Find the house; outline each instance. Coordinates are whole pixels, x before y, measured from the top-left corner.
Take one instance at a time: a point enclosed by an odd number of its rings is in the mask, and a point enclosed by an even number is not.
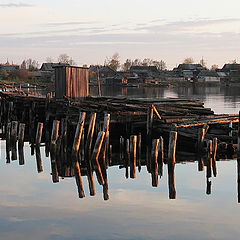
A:
[[[240,82],[240,64],[234,63],[232,64],[225,64],[221,70],[221,72],[223,72],[227,75],[228,81],[238,83]]]
[[[20,67],[19,65],[11,64],[7,61],[5,64],[0,64],[0,72],[4,72],[2,71],[9,73],[16,71],[17,71],[21,68]]]
[[[35,72],[35,77],[36,79],[40,79],[46,81],[50,81],[54,82],[55,78],[55,67],[64,66],[70,66],[69,64],[55,63],[43,63],[40,69],[40,70]]]
[[[203,70],[198,74],[197,79],[198,82],[207,83],[220,83],[221,78],[218,73],[214,70]]]
[[[178,67],[173,69],[173,71],[176,76],[176,77],[183,78],[186,80],[192,80],[196,79],[199,73],[204,70],[208,70],[200,64],[179,64]]]
[[[130,72],[134,74],[139,78],[139,82],[145,83],[152,82],[150,83],[154,82],[154,83],[159,80],[160,80],[160,72],[156,66],[131,66],[130,68]]]

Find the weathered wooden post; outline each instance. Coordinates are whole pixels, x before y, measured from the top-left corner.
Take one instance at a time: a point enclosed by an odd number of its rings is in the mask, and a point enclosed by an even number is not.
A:
[[[200,155],[202,153],[204,140],[206,135],[209,128],[209,126],[205,124],[200,130],[199,128],[198,143],[198,154]]]
[[[109,159],[109,132],[110,118],[110,114],[106,113],[105,113],[104,117],[104,121],[103,130],[105,133],[104,143],[103,150],[103,159],[106,163],[106,167],[108,167]]]
[[[208,151],[207,162],[206,177],[209,178],[212,176],[212,172],[211,174],[212,168],[212,151],[213,147],[212,140],[210,140],[207,142],[208,148],[207,146]]]
[[[41,154],[39,145],[37,145],[36,148],[36,157],[37,169],[38,173],[43,172],[43,168],[42,163]]]
[[[135,136],[131,135],[133,136],[130,136],[130,178],[136,178],[136,155],[137,151],[136,153],[137,145],[137,136],[133,135]]]
[[[17,160],[17,145],[16,147],[17,140],[18,126],[18,122],[16,121],[12,121],[11,126],[11,143],[12,155],[11,159],[13,160]]]
[[[9,123],[7,124],[6,133],[6,162],[9,163],[10,163],[10,159],[11,143],[11,123]]]
[[[159,148],[160,140],[158,139],[153,139],[152,143],[152,147],[151,162],[151,169],[152,181],[152,185],[153,187],[157,187],[158,185],[158,160]]]
[[[129,139],[125,139],[125,170],[126,168],[125,175],[126,179],[128,179],[129,175],[129,173],[128,168],[130,160],[130,141]]]
[[[57,167],[56,156],[56,142],[58,138],[59,131],[59,127],[60,121],[56,120],[54,120],[53,123],[52,134],[51,134],[50,151],[51,161],[52,175],[52,179],[54,183],[59,182],[59,176]]]
[[[137,157],[138,163],[137,161],[138,169],[139,173],[141,170],[141,150],[142,138],[141,133],[139,133],[137,139],[137,150],[138,148],[137,153]]]
[[[72,154],[74,167],[74,171],[76,183],[78,188],[79,198],[81,198],[85,197],[84,189],[83,184],[80,165],[77,156],[78,156],[78,152],[80,148],[81,141],[83,133],[84,126],[86,115],[86,113],[85,112],[81,112],[79,116],[79,120],[76,128],[74,140],[72,150]]]
[[[20,123],[19,125],[18,138],[18,148],[23,148],[24,144],[24,137],[25,129],[25,125],[24,123]]]
[[[168,178],[169,194],[169,198],[172,199],[176,199],[175,179],[175,172],[176,154],[176,147],[177,137],[177,133],[176,131],[172,131],[170,132],[169,141],[168,158]]]
[[[92,145],[93,139],[96,123],[96,119],[97,115],[96,113],[92,113],[91,116],[89,125],[88,130],[86,141],[85,151],[85,155],[88,160],[88,162],[91,156]]]
[[[212,164],[212,168],[214,177],[218,176],[217,175],[216,159],[217,157],[218,144],[218,140],[219,139],[215,138],[213,140],[213,151]]]
[[[124,158],[124,139],[121,135],[119,141],[119,146],[120,160],[123,160]]]
[[[159,148],[158,152],[159,150],[158,155],[158,166],[160,178],[163,176],[163,168],[164,158],[165,160],[164,155],[164,140],[162,136],[159,139]]]
[[[100,185],[103,185],[104,183],[104,181],[101,169],[99,162],[99,158],[98,160],[100,154],[103,142],[105,136],[105,132],[104,131],[100,131],[98,134],[98,135],[94,148],[92,155],[91,160],[95,169],[98,181]]]
[[[36,146],[40,146],[42,137],[43,125],[44,124],[39,122],[37,126],[36,136],[35,141]]]
[[[237,147],[238,153],[238,157],[240,157],[240,112],[239,110],[239,115],[238,128],[238,149]]]
[[[209,178],[207,178],[207,183],[206,194],[209,195],[211,194],[211,180],[210,182]]]

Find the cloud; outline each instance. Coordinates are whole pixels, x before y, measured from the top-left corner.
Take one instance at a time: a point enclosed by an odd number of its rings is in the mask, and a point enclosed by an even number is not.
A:
[[[0,4],[0,8],[16,8],[29,7],[33,7],[33,5],[19,2],[20,3],[12,3],[4,4]]]

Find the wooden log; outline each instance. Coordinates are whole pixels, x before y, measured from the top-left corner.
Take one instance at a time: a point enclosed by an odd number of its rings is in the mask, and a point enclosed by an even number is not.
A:
[[[17,160],[17,148],[16,144],[17,142],[18,126],[18,122],[16,121],[12,121],[11,126],[11,146],[12,154],[11,159],[13,160]]]
[[[160,120],[162,119],[161,116],[155,106],[152,104],[152,108],[155,113]]]
[[[218,140],[219,139],[215,138],[213,140],[213,151],[212,164],[212,168],[214,177],[218,176],[217,175],[216,159],[217,157],[218,144]]]
[[[79,116],[79,120],[76,128],[75,135],[73,143],[72,151],[72,155],[75,159],[76,158],[79,150],[82,136],[84,127],[85,120],[86,116],[86,112],[81,112]]]
[[[36,134],[35,142],[36,146],[40,146],[41,141],[42,137],[43,125],[43,123],[38,122]]]
[[[99,162],[99,158],[98,160],[101,150],[103,141],[105,136],[105,132],[104,131],[100,131],[98,134],[97,138],[92,155],[91,160],[95,169],[98,181],[100,185],[103,185],[104,183],[104,181],[101,169]]]
[[[97,113],[92,113],[91,116],[89,125],[87,135],[86,141],[85,154],[88,159],[90,159],[91,155],[92,147],[93,138],[95,129]]]
[[[24,144],[24,137],[25,129],[25,125],[24,123],[20,123],[19,125],[18,138],[18,148],[23,148]]]
[[[37,145],[35,151],[36,149],[36,159],[37,171],[38,173],[43,172],[42,160],[41,157],[40,147],[41,146]]]
[[[175,131],[171,131],[169,135],[169,141],[168,156],[168,162],[170,162],[175,164],[176,160],[176,149],[177,137],[178,133]]]
[[[147,137],[148,141],[151,140],[152,135],[153,119],[153,108],[151,107],[148,108],[147,117]],[[151,145],[151,142],[150,143]]]
[[[79,198],[81,198],[85,197],[85,195],[83,183],[82,179],[80,166],[78,161],[74,161],[74,171],[76,183],[77,185]]]
[[[45,115],[46,115],[45,122],[45,129],[44,127],[45,131],[45,153],[46,157],[49,157],[50,147],[50,141],[51,143],[50,134],[50,128],[51,128],[49,119],[50,117],[50,115],[48,111],[47,111]]]
[[[136,178],[136,156],[137,150],[136,152],[137,148],[137,137],[136,135],[132,136],[134,135],[130,136],[130,178]]]
[[[153,139],[152,143],[152,147],[151,162],[151,169],[152,181],[152,185],[153,187],[157,187],[158,185],[158,158],[159,150],[160,140],[158,139]]]

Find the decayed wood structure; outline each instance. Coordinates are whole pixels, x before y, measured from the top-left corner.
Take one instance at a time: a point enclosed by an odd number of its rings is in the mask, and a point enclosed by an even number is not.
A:
[[[60,99],[64,97],[74,98],[78,98],[85,97],[89,95],[89,68],[77,67],[63,65],[62,67],[61,65],[59,66],[54,67],[55,71],[55,90],[56,88],[55,94],[56,98]]]
[[[98,183],[103,186],[103,195],[105,200],[109,199],[108,188],[107,167],[112,164],[112,154],[119,154],[119,161],[126,169],[126,177],[136,178],[136,167],[140,170],[142,165],[146,165],[152,176],[152,186],[158,186],[158,176],[162,176],[162,167],[164,163],[168,165],[169,198],[176,198],[174,167],[181,156],[189,156],[198,161],[198,167],[201,172],[205,164],[207,171],[207,179],[211,178],[211,169],[213,169],[213,175],[216,175],[216,157],[227,154],[232,156],[235,152],[234,144],[239,144],[239,115],[215,115],[212,110],[204,107],[201,101],[185,99],[139,99],[96,97],[85,97],[77,101],[70,98],[59,99],[51,98],[49,94],[45,97],[28,96],[0,91],[0,128],[2,136],[6,141],[7,163],[11,159],[16,161],[16,145],[18,141],[19,159],[24,164],[24,158],[21,150],[25,141],[30,141],[32,152],[36,151],[37,171],[42,172],[41,158],[39,154],[39,147],[44,143],[46,156],[50,154],[53,182],[58,182],[60,177],[75,176],[80,199],[85,196],[82,178],[83,175],[87,175],[89,186],[90,195],[95,195],[93,172],[96,173]],[[130,176],[127,170],[130,166]]]

